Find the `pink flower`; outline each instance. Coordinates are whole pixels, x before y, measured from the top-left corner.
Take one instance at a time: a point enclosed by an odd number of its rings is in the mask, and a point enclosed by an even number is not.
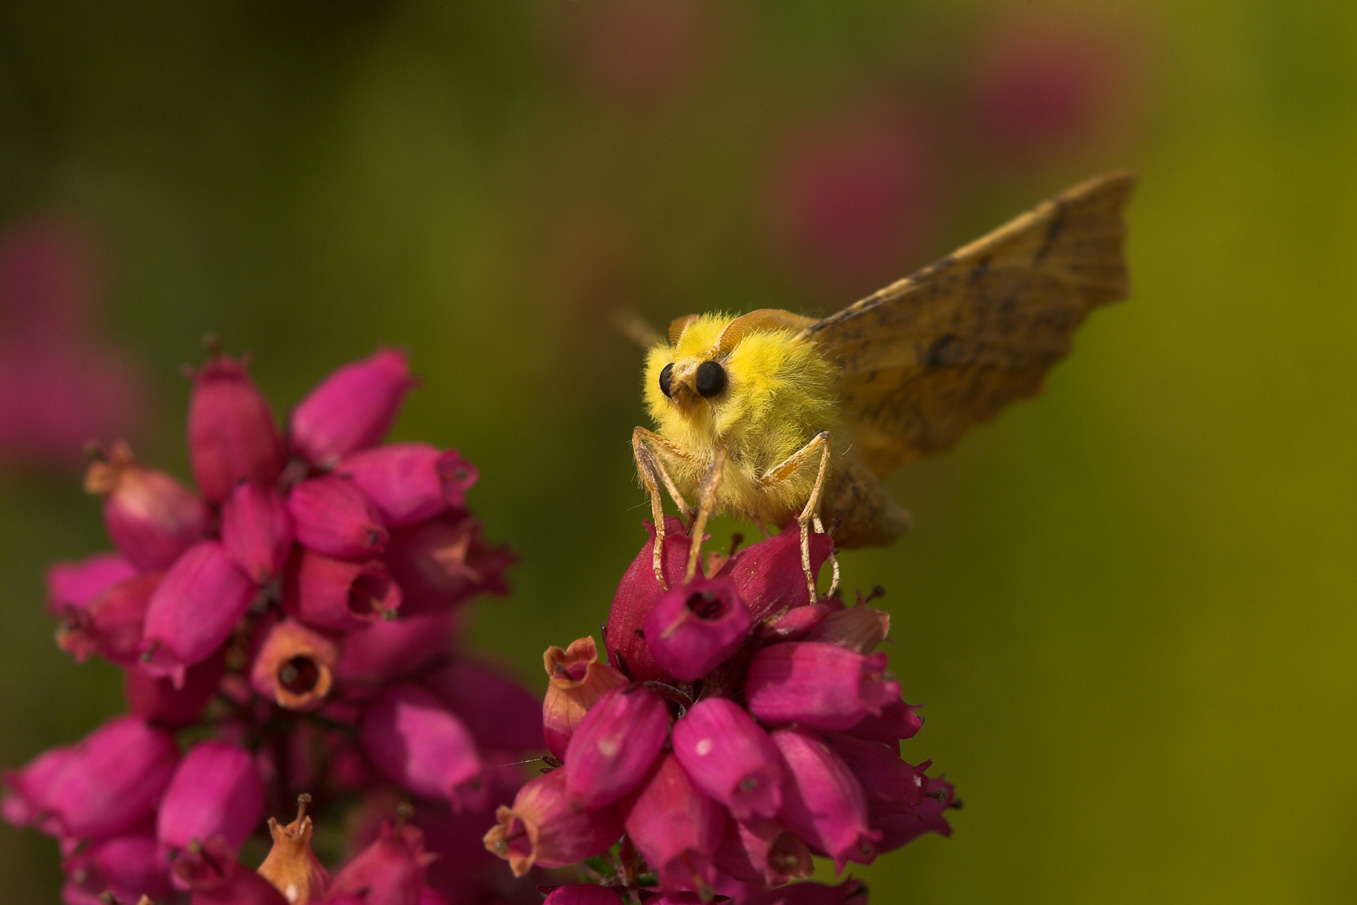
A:
[[[177,687],[182,685],[186,668],[206,660],[229,636],[246,611],[255,593],[255,588],[246,575],[231,560],[219,541],[206,540],[197,544],[176,560],[158,584],[147,608],[143,641],[144,669],[153,676],[172,676]]]
[[[450,507],[459,508],[465,504],[465,493],[476,481],[478,473],[453,450],[442,452],[426,443],[389,444],[352,453],[343,459],[336,468],[336,473],[349,478],[372,501],[386,526],[398,528],[426,521]]]
[[[234,488],[222,504],[220,519],[221,540],[229,556],[256,584],[266,584],[280,573],[293,547],[292,524],[282,497],[276,490],[249,483],[241,483]]]
[[[667,754],[661,757],[629,809],[625,824],[626,833],[652,867],[658,871],[661,891],[668,893],[689,890],[705,893],[711,890],[716,880],[714,858],[725,820],[724,811],[699,789],[673,755]]]
[[[726,579],[699,580],[671,589],[658,599],[646,617],[644,631],[647,644],[661,667],[680,680],[692,681],[708,673],[738,649],[748,635],[752,624],[749,609],[737,594],[734,584]]]
[[[106,460],[93,462],[86,473],[85,485],[88,491],[104,497],[104,517],[110,538],[126,558],[140,570],[165,569],[191,546],[207,534],[209,520],[207,508],[190,490],[167,474],[138,464],[126,443],[115,443]]]
[[[475,740],[464,724],[426,690],[410,684],[400,684],[387,689],[368,707],[360,728],[360,740],[366,752],[378,769],[405,788],[425,796],[445,799],[456,805],[471,804],[482,765]]]
[[[263,783],[251,755],[239,747],[219,741],[209,740],[194,746],[179,763],[157,811],[157,838],[161,846],[171,853],[185,848],[192,842],[201,842],[219,834],[232,849],[237,849],[255,829],[262,816],[264,803]]]
[[[701,789],[728,808],[736,820],[757,816],[776,817],[781,805],[781,785],[784,773],[780,755],[767,734],[742,707],[725,698],[708,698],[694,705],[673,727],[673,749],[678,761]]]
[[[425,851],[422,832],[412,824],[385,825],[380,835],[335,876],[327,901],[339,901],[342,896],[352,896],[365,905],[419,905],[427,866],[437,856]]]
[[[307,550],[293,556],[285,572],[282,604],[285,611],[301,621],[322,630],[350,632],[363,628],[374,621],[392,616],[402,604],[402,590],[392,579],[383,560],[374,558],[356,562],[334,558]]]
[[[194,386],[188,417],[188,432],[190,456],[196,481],[205,498],[215,504],[224,501],[239,482],[248,482],[263,487],[275,484],[284,465],[281,444],[266,402],[246,371],[246,364],[215,353],[193,376]]]
[[[749,707],[754,715],[768,724],[796,723],[820,729],[847,729],[869,714],[880,714],[886,706],[900,699],[899,683],[884,677],[886,654],[866,656],[836,645],[820,642],[790,642],[768,646],[755,655],[750,664],[747,691]]]
[[[348,558],[377,555],[386,547],[389,535],[375,506],[354,482],[342,477],[323,475],[303,481],[293,488],[286,501],[297,542],[310,550],[330,556]]]
[[[394,422],[405,394],[414,386],[404,353],[385,349],[368,358],[339,368],[323,381],[292,413],[289,433],[294,447],[313,465],[322,468],[333,468],[345,455],[376,444]]]
[[[628,793],[643,780],[665,743],[669,724],[668,711],[663,699],[655,692],[641,685],[630,685],[609,692],[602,696],[587,713],[570,739],[565,756],[567,785],[571,798],[582,807],[593,809],[612,803]]]
[[[601,696],[628,683],[626,679],[616,668],[598,660],[597,649],[592,637],[585,637],[574,642],[565,650],[555,646],[548,648],[544,655],[544,666],[550,679],[542,708],[545,741],[552,755],[559,759],[564,757],[569,740],[587,712]]]
[[[523,876],[535,865],[543,867],[562,867],[606,851],[622,834],[622,822],[616,808],[581,809],[572,804],[567,794],[565,771],[555,770],[529,781],[520,789],[511,807],[501,806],[496,813],[497,822],[484,837],[486,849],[508,861],[515,876]]]
[[[833,858],[837,869],[842,870],[846,862],[871,863],[875,858],[874,843],[882,834],[869,828],[866,802],[861,785],[847,765],[831,751],[822,738],[810,730],[788,727],[773,731],[772,738],[782,755],[792,779],[786,788],[782,818],[788,827]]]

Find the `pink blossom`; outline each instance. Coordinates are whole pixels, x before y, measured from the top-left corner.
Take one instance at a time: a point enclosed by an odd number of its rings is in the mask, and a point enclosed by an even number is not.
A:
[[[333,468],[345,455],[376,444],[394,422],[405,394],[414,386],[404,353],[393,350],[383,350],[370,357],[338,368],[292,411],[289,434],[294,447],[312,464],[321,468]]]
[[[276,483],[283,466],[281,443],[266,402],[247,372],[245,363],[214,353],[207,363],[196,371],[188,416],[188,435],[190,456],[196,481],[205,498],[215,504],[224,501],[239,482],[248,482],[263,487]]]

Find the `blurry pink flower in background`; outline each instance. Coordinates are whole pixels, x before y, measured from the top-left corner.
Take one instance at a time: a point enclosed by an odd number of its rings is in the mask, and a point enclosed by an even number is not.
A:
[[[996,22],[981,44],[974,65],[970,115],[974,118],[974,139],[979,149],[1001,159],[1035,162],[1093,149],[1105,142],[1118,141],[1136,118],[1136,73],[1141,68],[1138,30],[1123,23],[1111,23],[1081,18],[1033,18],[1024,14],[1023,19],[1006,18]]]
[[[0,466],[16,461],[54,462],[77,467],[81,450],[89,441],[108,440],[116,433],[126,433],[144,418],[145,395],[142,379],[131,360],[96,328],[96,310],[101,289],[95,244],[90,236],[73,224],[29,222],[14,225],[0,235]]]
[[[940,169],[929,129],[921,117],[895,106],[869,107],[823,120],[788,138],[771,166],[770,203],[778,252],[799,277],[809,278],[825,290],[842,295],[863,294],[900,274],[901,268],[915,262],[935,220],[940,192]]]

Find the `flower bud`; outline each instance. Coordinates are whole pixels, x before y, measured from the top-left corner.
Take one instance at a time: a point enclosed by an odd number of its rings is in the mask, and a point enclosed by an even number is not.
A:
[[[376,444],[387,432],[397,415],[404,396],[413,385],[405,355],[396,350],[383,350],[366,359],[342,366],[331,374],[296,407],[291,416],[290,435],[294,447],[313,465],[319,468],[332,468],[347,454]]]
[[[212,502],[222,502],[239,482],[246,481],[262,486],[271,486],[276,482],[283,466],[281,444],[266,402],[247,372],[245,362],[214,354],[193,376],[194,384],[188,415],[188,436],[190,456],[196,481],[205,498]]]
[[[748,636],[752,621],[748,609],[738,596],[732,583],[724,578],[696,581],[672,589],[659,597],[647,616],[644,626],[646,642],[660,667],[682,681],[693,681],[705,675],[732,655]]]
[[[777,535],[739,551],[723,566],[718,575],[730,579],[749,609],[754,622],[759,622],[786,609],[812,604],[801,563],[800,530],[790,526]],[[820,569],[832,551],[833,543],[830,535],[811,533],[810,546],[812,575],[818,576]]]
[[[783,771],[778,751],[765,731],[739,706],[725,698],[707,698],[694,705],[672,728],[672,746],[676,757],[699,788],[729,809],[736,820],[756,816],[775,817],[781,805],[781,786]]]
[[[264,786],[250,752],[221,741],[209,740],[195,744],[181,760],[157,809],[157,839],[166,852],[177,852],[195,841],[201,842],[219,834],[232,849],[237,849],[252,833],[262,816],[264,803]]]
[[[376,555],[385,549],[389,536],[376,509],[363,492],[351,480],[331,475],[323,475],[297,483],[286,500],[287,511],[292,518],[295,540],[312,551],[332,556],[350,558]]]
[[[571,799],[581,807],[593,809],[608,805],[626,795],[644,779],[665,743],[669,725],[669,713],[664,701],[657,693],[642,685],[630,685],[607,693],[596,702],[577,727],[568,744],[565,757],[567,785]]]
[[[257,873],[266,879],[294,905],[310,905],[324,898],[330,884],[330,875],[321,864],[311,847],[310,841],[313,833],[312,819],[305,815],[305,806],[310,800],[310,795],[303,795],[299,801],[298,816],[287,825],[282,825],[273,817],[269,817],[268,824],[273,843],[270,851]]]
[[[146,612],[153,593],[162,578],[161,572],[142,574],[119,582],[98,594],[83,607],[67,609],[63,614],[64,622],[57,632],[57,646],[74,657],[77,663],[83,662],[94,653],[116,664],[127,666],[138,662]]]
[[[280,573],[292,548],[293,536],[291,521],[282,498],[277,490],[243,482],[233,489],[221,508],[221,540],[231,558],[258,585],[265,585]]]
[[[446,612],[476,593],[505,594],[508,589],[502,574],[515,559],[507,548],[490,547],[482,540],[480,524],[464,512],[450,511],[432,520],[394,531],[385,558],[393,576],[400,585],[404,594],[403,615],[423,615]]]
[[[145,467],[136,462],[128,446],[120,441],[113,446],[106,460],[93,462],[88,468],[85,479],[86,491],[104,496],[104,519],[110,537],[121,553],[140,571],[164,570],[207,532],[209,523],[207,507],[191,491],[166,473]]]
[[[182,686],[186,668],[206,659],[229,638],[235,626],[245,614],[255,593],[255,587],[246,575],[233,563],[218,541],[202,541],[185,552],[164,575],[152,596],[146,612],[144,637],[141,646],[145,671],[154,676],[171,676],[178,688]]]
[[[518,792],[511,807],[500,806],[496,812],[497,824],[485,834],[484,846],[494,854],[508,861],[515,877],[523,877],[534,865],[546,868],[566,866],[606,851],[622,833],[622,822],[616,808],[581,809],[571,804],[566,793],[566,777],[563,770],[557,769],[528,781]]]
[[[272,625],[264,636],[254,657],[250,673],[250,682],[256,693],[286,709],[297,711],[315,710],[323,703],[333,684],[333,670],[339,659],[339,647],[335,642],[288,617]]]
[[[647,521],[644,526],[651,536],[621,578],[610,611],[603,641],[612,661],[628,678],[637,681],[672,681],[674,677],[660,666],[646,641],[644,627],[650,611],[664,592],[655,577],[653,568],[654,526]],[[691,541],[681,520],[672,516],[665,516],[665,539],[662,546],[662,567],[668,587],[675,588],[680,585],[684,574]]]
[[[874,843],[882,835],[869,829],[864,791],[848,767],[828,746],[818,734],[806,729],[790,727],[775,730],[771,736],[790,772],[790,781],[784,788],[782,819],[788,828],[832,857],[838,870],[842,871],[847,861],[868,864],[875,859]]]
[[[598,660],[597,649],[592,636],[573,641],[567,650],[552,646],[544,653],[544,664],[549,680],[542,707],[543,725],[547,747],[553,756],[563,759],[570,738],[585,714],[602,695],[611,690],[627,684],[626,678],[614,667]]]
[[[899,682],[883,677],[887,656],[883,653],[866,657],[854,651],[821,642],[789,642],[765,647],[756,654],[750,664],[746,689],[749,710],[761,721],[775,725],[795,722],[809,727],[827,729],[845,729],[859,722],[868,714],[880,714],[887,705],[899,699]]]
[[[427,865],[438,856],[424,851],[423,834],[416,826],[403,823],[398,825],[384,825],[378,838],[361,851],[334,878],[328,902],[346,895],[357,896],[364,905],[419,905]]]
[[[714,860],[725,820],[724,810],[699,790],[673,755],[665,753],[645,782],[629,811],[625,824],[628,836],[658,875],[662,892],[697,891],[706,897],[716,880]]]
[[[303,550],[291,559],[286,570],[283,591],[283,606],[286,612],[305,623],[323,630],[347,632],[358,630],[379,619],[391,617],[402,602],[402,591],[392,579],[382,561],[375,559],[357,562],[336,559],[314,552]]]
[[[91,556],[81,561],[57,563],[48,569],[46,578],[48,591],[47,609],[59,618],[71,610],[80,608],[117,583],[133,577],[137,574],[137,569],[121,555],[113,553],[104,553]]]
[[[349,478],[373,502],[385,525],[391,528],[404,527],[428,520],[450,507],[461,508],[465,502],[465,491],[476,482],[477,471],[454,450],[442,452],[430,445],[417,443],[383,445],[353,453],[342,459],[335,473]]]
[[[415,794],[448,800],[456,807],[473,804],[482,764],[474,738],[459,719],[452,714],[429,692],[413,684],[405,683],[386,688],[368,707],[359,730],[359,740],[376,767],[394,781]]]

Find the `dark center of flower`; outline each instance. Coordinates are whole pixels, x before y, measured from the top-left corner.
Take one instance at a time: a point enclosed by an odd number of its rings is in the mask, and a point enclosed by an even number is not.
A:
[[[284,689],[293,694],[305,694],[313,690],[320,676],[320,669],[311,657],[304,655],[299,655],[291,658],[283,663],[278,670],[278,682]]]
[[[363,574],[354,580],[349,590],[348,605],[350,612],[360,617],[371,616],[380,609],[379,604],[386,594],[388,587],[388,579],[378,575]]]
[[[704,619],[711,619],[721,615],[724,608],[721,599],[714,591],[702,591],[691,594],[685,603],[687,607],[696,617]]]

